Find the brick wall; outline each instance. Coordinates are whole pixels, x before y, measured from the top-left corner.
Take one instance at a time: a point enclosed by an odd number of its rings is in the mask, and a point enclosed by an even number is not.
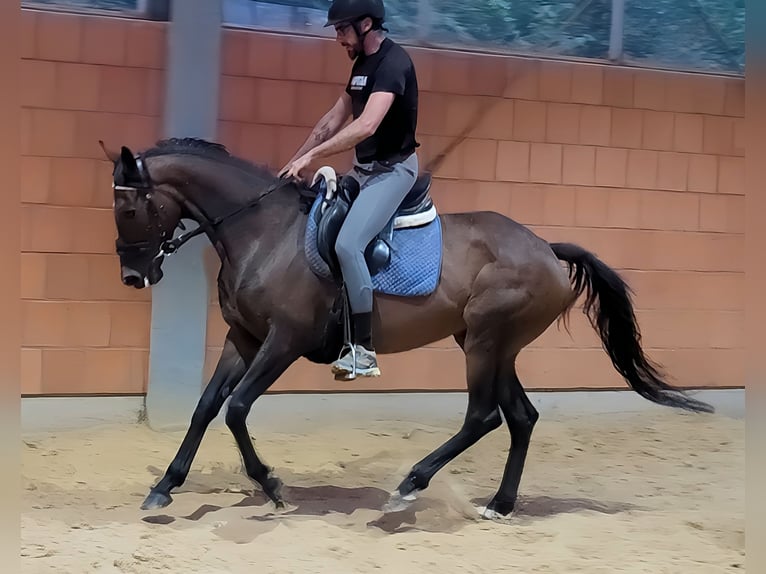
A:
[[[145,393],[150,319],[150,293],[125,288],[120,284],[118,260],[114,253],[115,230],[111,210],[111,164],[105,159],[97,140],[140,147],[153,143],[160,130],[165,41],[165,26],[147,22],[23,10],[21,79],[22,97],[22,227],[21,286],[23,321],[22,392],[26,394],[119,393]]]
[[[421,85],[420,153],[422,166],[463,130],[477,108],[489,108],[487,115],[437,172],[433,197],[442,212],[490,208],[528,224],[546,239],[578,242],[621,270],[634,288],[645,347],[685,386],[731,386],[743,383],[744,79],[626,69],[607,66],[412,49]],[[109,173],[96,142],[99,137],[144,147],[157,136],[160,119],[164,40],[162,24],[25,12],[24,86],[43,85],[43,92],[25,94],[23,284],[25,317],[24,384],[26,393],[141,392],[145,387],[150,305],[149,294],[120,286],[113,242]],[[350,65],[342,50],[331,41],[225,29],[218,139],[242,156],[280,168],[336,98]],[[521,355],[520,371],[527,388],[625,387],[578,310],[573,316],[571,336],[553,327]],[[373,384],[375,389],[463,389],[463,356],[449,340],[433,346],[382,360],[385,375]],[[291,368],[274,390],[341,389],[325,368],[304,361]],[[209,309],[207,373],[212,371],[225,331],[213,293]],[[371,389],[370,382],[342,384],[342,389]],[[339,169],[348,166],[349,154],[334,159]],[[81,318],[91,329],[73,328]],[[62,179],[69,170],[77,179]]]

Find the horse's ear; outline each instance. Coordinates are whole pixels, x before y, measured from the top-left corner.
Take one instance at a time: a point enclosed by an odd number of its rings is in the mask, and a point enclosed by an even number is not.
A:
[[[120,159],[121,159],[123,165],[123,169],[125,172],[138,171],[138,166],[135,158],[131,150],[127,146],[122,146],[121,149]]]
[[[110,148],[107,148],[102,140],[99,140],[99,143],[106,156],[112,163],[116,165],[121,157],[118,152]]]

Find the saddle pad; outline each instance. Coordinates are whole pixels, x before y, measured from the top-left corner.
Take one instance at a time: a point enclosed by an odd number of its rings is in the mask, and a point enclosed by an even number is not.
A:
[[[438,215],[433,221],[422,227],[398,229],[394,231],[391,247],[391,259],[388,265],[371,278],[374,292],[398,296],[421,296],[431,294],[438,285],[441,270],[442,254],[442,236],[440,219]],[[312,271],[320,277],[331,280],[333,275],[317,250],[317,227],[314,220],[315,213],[320,208],[322,196],[318,195],[309,214],[305,235],[305,251]]]

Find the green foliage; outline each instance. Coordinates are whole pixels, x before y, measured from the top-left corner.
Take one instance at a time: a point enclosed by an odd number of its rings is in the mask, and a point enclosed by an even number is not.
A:
[[[406,41],[498,51],[572,56],[586,58],[607,58],[609,45],[612,0],[443,0],[385,0],[388,14],[388,26],[393,36]],[[627,60],[656,66],[744,72],[745,0],[625,0],[624,37],[624,54]],[[273,3],[324,9],[330,4],[329,0],[269,0]]]
[[[684,68],[744,72],[745,45],[744,41],[745,21],[745,0],[644,0],[631,2],[626,0],[625,32],[624,47],[626,57],[630,60],[645,60],[656,64]]]
[[[605,57],[608,49],[610,18],[610,0],[486,0],[469,3],[455,0],[431,0],[433,8],[433,22],[431,28],[422,39],[436,43],[490,48],[496,50],[559,54],[587,57]],[[397,1],[389,0],[389,6]]]

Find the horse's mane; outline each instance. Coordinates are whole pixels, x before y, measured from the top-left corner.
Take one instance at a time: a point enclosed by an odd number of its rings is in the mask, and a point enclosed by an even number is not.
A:
[[[260,184],[267,185],[277,181],[277,175],[266,165],[258,164],[231,154],[223,144],[193,137],[185,137],[183,138],[169,138],[160,140],[152,147],[142,152],[143,157],[153,157],[171,154],[178,154],[191,155],[217,161],[236,168],[259,180]],[[299,193],[303,204],[309,201],[316,195],[307,183],[296,181],[284,182],[283,188],[291,188]]]
[[[168,138],[157,141],[155,145],[142,153],[143,157],[148,157],[172,154],[186,154],[214,160],[236,167],[262,180],[273,180],[276,176],[268,166],[255,163],[233,155],[229,151],[223,144],[206,140],[201,138],[186,137],[184,138]]]

